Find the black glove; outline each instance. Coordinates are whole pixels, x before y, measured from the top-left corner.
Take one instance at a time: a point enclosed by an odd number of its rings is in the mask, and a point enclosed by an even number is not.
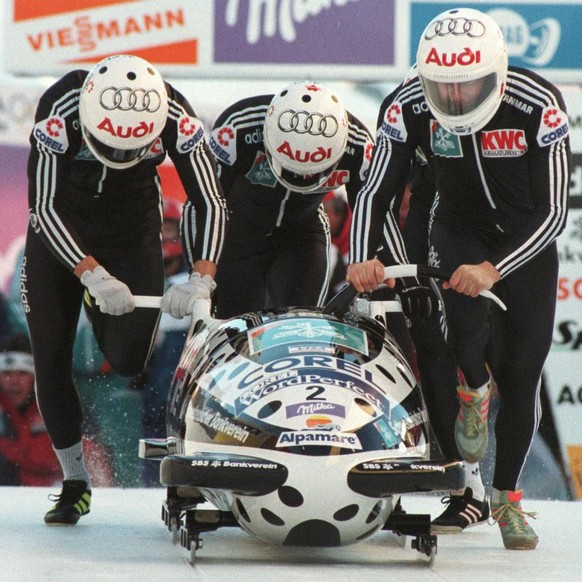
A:
[[[439,306],[438,297],[432,288],[416,281],[416,284],[408,286],[402,287],[398,292],[399,297],[401,302],[404,315],[408,318],[415,318],[428,319],[438,311]]]

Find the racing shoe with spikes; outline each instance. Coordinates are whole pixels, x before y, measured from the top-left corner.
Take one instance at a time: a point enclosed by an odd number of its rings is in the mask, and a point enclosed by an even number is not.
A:
[[[456,387],[460,403],[460,407],[455,424],[455,440],[460,453],[464,460],[471,463],[476,463],[480,461],[486,452],[488,444],[488,417],[491,388],[490,383],[482,395],[479,391],[460,386]]]
[[[503,542],[506,549],[517,550],[532,550],[536,548],[539,539],[532,527],[528,524],[527,517],[536,518],[536,513],[523,511],[521,505],[522,493],[521,489],[516,491],[500,491],[498,496],[494,493],[492,497],[492,519],[499,524]]]
[[[49,499],[56,502],[54,506],[47,512],[44,518],[45,523],[51,525],[75,525],[79,521],[80,517],[90,512],[91,498],[91,491],[85,481],[75,480],[64,480],[62,490],[59,495],[49,495]]]
[[[451,494],[442,498],[441,502],[447,505],[443,513],[432,521],[431,528],[431,533],[436,534],[453,534],[462,532],[464,529],[486,523],[490,515],[490,509],[487,499],[481,501],[473,497],[473,492],[470,487],[466,487],[462,495]]]

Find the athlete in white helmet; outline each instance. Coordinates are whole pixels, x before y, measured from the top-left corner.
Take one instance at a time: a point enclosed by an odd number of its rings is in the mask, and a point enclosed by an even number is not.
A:
[[[348,115],[342,103],[335,93],[320,84],[300,82],[286,87],[272,98],[264,123],[264,138],[265,152],[272,171],[282,185],[295,192],[312,192],[324,186],[340,162],[344,155],[348,138]]]
[[[566,223],[571,158],[564,100],[556,87],[533,72],[508,66],[507,51],[499,25],[489,16],[475,9],[461,8],[446,11],[432,20],[423,33],[417,51],[417,76],[400,85],[383,101],[369,179],[358,195],[352,226],[350,261],[347,277],[360,291],[376,287],[383,280],[383,267],[375,253],[385,224],[378,217],[390,216],[390,250],[395,262],[408,263],[391,204],[417,151],[426,159],[438,192],[431,215],[429,256],[432,264],[448,269],[452,276],[442,287],[450,344],[465,380],[457,390],[461,406],[452,430],[461,456],[475,469],[488,444],[487,417],[492,384],[497,386],[501,404],[495,426],[497,446],[491,497],[492,516],[499,524],[504,545],[509,549],[535,549],[538,539],[521,506],[522,492],[517,485],[539,422],[539,386],[542,369],[551,345],[557,286],[558,260],[555,240]],[[489,508],[484,492],[468,489],[451,494],[446,511],[433,522],[434,531],[453,532],[486,521]],[[477,294],[492,287],[509,307],[505,313]]]
[[[217,316],[226,317],[267,307],[297,305],[321,305],[327,294],[329,274],[328,251],[330,236],[327,218],[322,206],[323,197],[331,190],[345,187],[352,200],[366,177],[373,139],[363,124],[346,110],[336,93],[322,84],[313,82],[297,82],[285,87],[276,94],[260,95],[241,100],[228,107],[218,118],[210,137],[210,146],[219,165],[219,173],[229,210],[228,233],[217,276]]]
[[[501,105],[508,73],[508,55],[502,31],[493,19],[485,14],[463,10],[460,14],[451,12],[433,20],[426,29],[419,43],[417,55],[418,74],[429,107],[442,127],[455,134],[473,134],[483,128],[493,117]]]
[[[91,508],[91,481],[82,459],[82,409],[72,374],[73,344],[83,296],[90,311],[95,336],[105,357],[117,373],[131,377],[143,369],[150,355],[160,312],[135,308],[134,295],[162,295],[165,289],[161,239],[162,195],[157,167],[169,155],[175,165],[187,195],[182,214],[182,243],[191,274],[188,281],[171,287],[163,296],[162,309],[178,318],[190,313],[195,297],[209,297],[215,286],[214,277],[222,246],[226,211],[214,163],[205,143],[202,125],[186,99],[164,80],[150,63],[133,55],[119,55],[104,59],[89,71],[75,70],[65,75],[44,93],[38,104],[28,165],[30,220],[23,263],[21,289],[33,348],[38,404],[64,473],[63,489],[53,508],[44,516],[47,524],[74,524]]]

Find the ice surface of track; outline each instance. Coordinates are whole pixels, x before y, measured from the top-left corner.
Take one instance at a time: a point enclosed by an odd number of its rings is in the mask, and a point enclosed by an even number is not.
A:
[[[48,494],[57,490],[40,488],[0,487],[0,579],[12,582],[31,581],[142,581],[179,582],[193,579],[216,582],[283,582],[298,581],[365,582],[399,580],[406,582],[436,582],[545,581],[579,580],[582,569],[582,502],[525,500],[525,510],[539,512],[533,524],[541,540],[536,551],[507,551],[503,547],[497,526],[480,526],[454,536],[439,536],[437,556],[433,568],[429,568],[425,557],[410,548],[410,537],[405,550],[401,547],[397,538],[389,532],[381,532],[365,542],[341,548],[293,548],[270,546],[235,528],[227,528],[204,535],[204,548],[198,551],[195,567],[188,563],[188,552],[178,545],[172,545],[170,535],[161,521],[161,504],[165,496],[165,489],[94,489],[92,513],[83,518],[76,527],[47,527],[41,519],[51,504],[47,499]],[[403,500],[406,511],[435,514],[441,511],[440,497],[404,496]]]

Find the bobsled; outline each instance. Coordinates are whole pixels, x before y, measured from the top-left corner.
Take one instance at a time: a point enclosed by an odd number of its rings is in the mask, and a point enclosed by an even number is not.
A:
[[[362,542],[383,529],[402,536],[413,536],[412,547],[434,560],[438,539],[430,532],[430,516],[405,513],[400,503],[401,494],[457,490],[465,487],[465,464],[453,459],[431,458],[429,419],[417,377],[390,323],[403,317],[399,301],[372,301],[348,286],[323,308],[284,308],[248,313],[222,321],[211,317],[209,301],[197,300],[182,355],[171,382],[167,404],[167,439],[141,439],[138,456],[160,463],[160,484],[168,489],[162,510],[163,523],[190,553],[191,562],[202,545],[201,534],[224,527],[238,527],[269,544],[304,546],[339,546]],[[436,268],[410,265],[386,268],[386,276],[443,276]]]

